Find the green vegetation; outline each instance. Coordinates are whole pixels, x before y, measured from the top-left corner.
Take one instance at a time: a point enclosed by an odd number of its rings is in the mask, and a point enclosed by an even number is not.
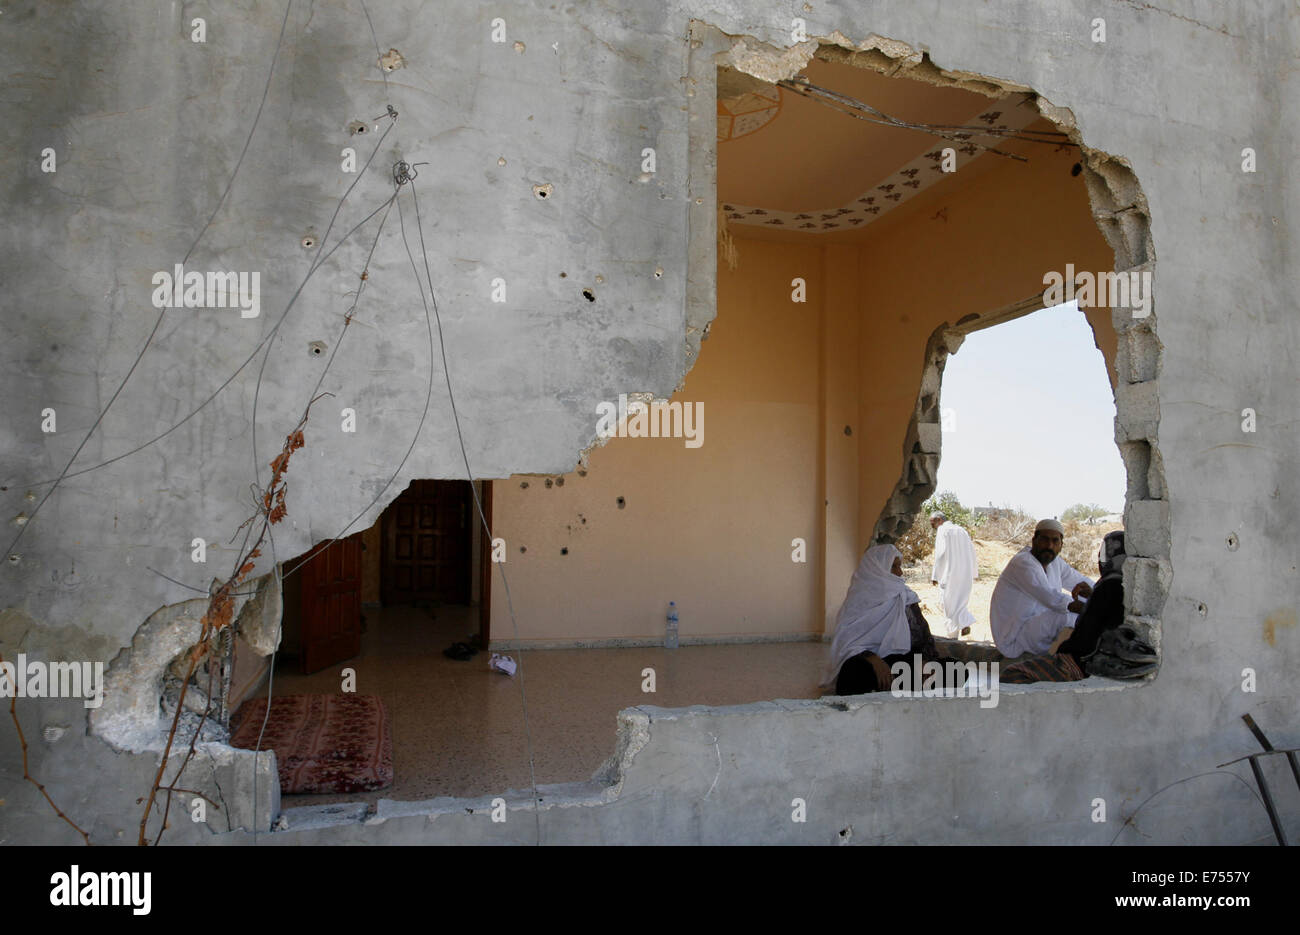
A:
[[[927,523],[931,513],[937,510],[944,513],[949,521],[953,522],[972,532],[983,523],[983,517],[974,514],[972,510],[962,505],[956,494],[950,491],[944,491],[926,501],[922,507],[922,515]]]
[[[1077,503],[1065,509],[1061,516],[1061,522],[1066,523],[1083,523],[1091,525],[1110,512],[1096,503],[1089,504]]]

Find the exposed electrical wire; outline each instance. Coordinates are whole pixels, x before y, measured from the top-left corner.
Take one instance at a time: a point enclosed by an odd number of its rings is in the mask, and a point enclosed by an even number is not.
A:
[[[5,551],[6,555],[11,554],[45,503],[68,474],[69,470],[128,383],[151,344],[165,316],[167,309],[162,308],[154,325],[131,366],[106,404],[69,459],[62,472],[34,508],[27,522],[23,524]],[[188,261],[217,214],[225,202],[246,155],[261,118],[275,71],[275,67],[282,45],[293,1],[288,0],[260,101],[253,121],[245,140],[243,147],[220,198],[207,220],[185,254],[181,265]]]
[[[283,614],[279,614],[277,630],[268,665],[267,701],[263,720],[254,749],[253,775],[253,815],[254,843],[256,843],[257,825],[256,811],[257,807],[258,763],[265,731],[273,701],[274,668],[283,628]],[[314,401],[338,351],[351,320],[351,314],[355,311],[369,277],[363,276],[361,283],[339,336],[336,341],[309,398]],[[384,214],[381,219],[363,266],[363,274],[369,267],[396,196],[396,192],[384,205]],[[283,594],[283,579],[281,565],[278,560],[274,535],[268,528],[272,573],[276,577],[277,593]]]
[[[365,173],[376,154],[379,150],[393,125],[391,122],[385,132],[376,143],[362,170],[347,188],[343,195],[336,204],[325,232],[320,241],[316,256],[313,260],[306,275],[293,295],[271,332],[258,346],[239,368],[219,387],[217,391],[200,405],[200,409],[236,377],[264,344],[267,348],[267,354],[263,361],[263,366],[259,374],[257,388],[255,392],[254,407],[256,407],[257,392],[259,392],[266,361],[269,355],[274,338],[285,318],[300,294],[311,277],[335,251],[363,224],[376,214],[380,210],[384,210],[384,216],[381,221],[363,267],[362,284],[357,291],[356,297],[345,319],[344,326],[344,334],[356,308],[368,277],[366,273],[393,202],[396,198],[396,193],[383,205],[368,215],[339,240],[329,251],[325,251],[325,245],[343,204]],[[277,634],[270,661],[270,670],[268,678],[268,688],[267,709],[254,753],[254,768],[253,785],[254,807],[253,823],[254,829],[254,843],[256,843],[257,773],[256,765],[260,750],[266,724],[266,720],[269,716],[273,687],[274,665],[276,652],[278,648],[282,625],[282,618],[277,624]],[[205,713],[199,724],[191,741],[189,752],[177,771],[168,790],[168,809],[170,806],[171,792],[182,773],[188,764],[194,752],[194,745],[198,738],[204,721],[210,712],[211,702],[211,691],[209,690]],[[271,528],[267,524],[266,529],[270,543],[272,558],[273,573],[277,575],[277,583],[282,585],[282,579],[278,562],[275,555],[275,543]],[[312,401],[316,399],[315,391],[319,389],[342,341],[342,335],[340,335],[315,387],[312,396]],[[252,526],[248,525],[245,534],[244,545],[237,551],[238,557],[235,571],[245,559],[248,540],[252,532]],[[255,475],[260,476],[256,466],[257,462],[256,449],[256,418],[254,410],[252,441],[253,454],[255,467]],[[392,117],[395,124],[397,113],[390,103],[387,107],[387,116]],[[186,421],[198,411],[197,409],[181,421]],[[167,434],[182,423],[178,424],[162,434]],[[285,22],[287,22],[289,10],[286,9]],[[283,37],[284,24],[282,22],[281,41]],[[253,490],[257,489],[256,477]],[[157,838],[161,839],[161,829]],[[430,384],[432,380],[432,374],[430,374]],[[211,666],[209,670],[211,682]],[[266,96],[264,91],[263,104]],[[311,403],[307,407],[309,412]],[[306,419],[305,413],[302,420]]]
[[[56,478],[30,482],[20,486],[32,487],[58,483],[64,479],[76,477],[102,468],[139,452],[166,437],[189,421],[217,397],[238,375],[267,343],[273,340],[288,314],[296,303],[307,283],[346,241],[361,227],[387,206],[385,202],[364,217],[336,242],[332,248],[324,252],[324,237],[306,275],[292,295],[272,330],[256,345],[239,367],[193,410],[162,432],[142,444],[96,464],[74,471],[68,471]],[[330,223],[331,229],[338,210],[364,175],[388,132],[385,130],[360,171],[339,200]]]
[[[268,665],[268,675],[266,708],[254,750],[252,795],[253,799],[252,830],[253,844],[256,846],[259,826],[257,822],[257,806],[258,768],[261,746],[273,701],[273,691],[275,663],[283,632],[283,612],[277,614],[276,633]],[[272,574],[276,577],[277,593],[283,601],[283,583],[280,566],[277,562],[272,565]],[[268,528],[268,535],[273,558],[275,554],[274,534]]]
[[[423,235],[415,183],[411,180],[409,184],[416,213],[416,220],[424,262],[438,330],[439,342],[450,404],[467,477],[487,540],[491,542],[492,532],[487,520],[477,491],[474,487],[474,476],[470,466],[453,392],[439,311],[433,292],[433,287]],[[516,650],[519,656],[518,669],[518,680],[524,724],[535,819],[536,836],[535,844],[541,846],[541,800],[537,790],[534,749],[527,704],[524,677],[523,651],[505,569],[502,562],[499,568],[506,596],[514,634]]]
[[[353,233],[382,210],[384,213],[366,258],[361,285],[345,318],[343,329],[311,394],[314,400],[338,351],[365,287],[369,267],[393,203],[397,203],[402,237],[424,308],[429,343],[430,365],[424,410],[407,450],[388,482],[367,508],[345,527],[344,532],[379,500],[401,471],[413,450],[426,421],[432,393],[433,373],[433,333],[435,321],[448,395],[466,474],[485,535],[491,540],[491,528],[486,516],[469,461],[449,371],[445,341],[429,263],[414,180],[419,175],[413,166],[401,161],[393,166],[395,189],[393,196],[365,217],[327,251],[325,245],[344,203],[363,175],[395,123],[397,112],[389,103],[386,114],[394,121],[377,142],[364,167],[337,203],[315,257],[306,274],[268,335],[258,344],[240,367],[194,410],[163,432],[141,445],[98,464],[72,472],[72,465],[123,390],[150,346],[163,320],[166,309],[162,310],[144,344],[124,378],[58,477],[50,481],[41,481],[26,486],[53,484],[32,512],[32,519],[65,478],[99,469],[138,452],[162,439],[191,419],[233,381],[259,351],[266,349],[254,396],[252,451],[256,476],[260,477],[256,445],[256,405],[266,365],[276,334],[311,277]],[[226,200],[245,157],[265,106],[293,3],[289,0],[285,10],[275,50],[256,115],[242,150],[220,199],[182,260],[182,265],[189,260]],[[518,679],[526,738],[538,844],[541,843],[540,810],[541,799],[537,789],[534,751],[524,678],[523,651],[519,649]],[[429,300],[425,301],[424,290],[405,230],[400,193],[403,185],[410,186],[425,275],[429,289]],[[254,753],[253,799],[253,835],[255,844],[257,835],[257,764],[273,697],[275,659],[283,624],[282,617],[277,623],[277,634],[269,665],[266,709]],[[169,808],[171,794],[194,753],[194,743],[210,710],[212,670],[209,664],[208,710],[200,721],[190,748],[167,789]],[[268,525],[267,530],[272,556],[272,570],[278,587],[282,588],[286,575],[275,557],[275,538]],[[515,637],[515,643],[519,644],[518,626],[511,593],[504,569],[500,569]],[[236,567],[237,572],[252,532],[251,524],[246,530]],[[363,0],[362,5],[377,52],[381,55],[369,12]],[[169,581],[205,593],[211,593],[211,587],[204,591],[150,568]],[[9,551],[15,548],[30,520],[10,544]],[[385,90],[389,80],[384,73]],[[301,561],[293,570],[303,565]]]
[[[254,468],[254,481],[258,480],[260,476],[260,463],[257,453],[257,412],[261,386],[264,377],[265,369],[268,360],[274,343],[274,339],[285,319],[292,304],[292,300],[290,306],[286,307],[273,329],[267,340],[259,344],[259,348],[265,346],[265,352],[255,385],[253,402],[251,423],[252,453]],[[345,199],[369,166],[388,133],[395,124],[391,123],[377,142],[375,147],[363,170],[342,197]],[[378,242],[378,238],[396,194],[380,207],[385,213],[376,234],[375,240],[371,247],[371,251],[367,258],[366,264],[363,268],[363,272],[368,269],[370,256],[373,256],[374,246]],[[293,296],[293,301],[296,301],[307,281],[319,267],[320,264],[314,264]],[[328,237],[338,213],[339,207],[340,209],[343,201],[340,201],[321,241],[321,247]],[[357,294],[357,298],[367,282],[364,278]],[[329,366],[322,371],[322,379]],[[308,399],[315,399],[314,391]],[[350,319],[344,325],[345,332]],[[373,213],[366,218],[372,217]],[[254,354],[258,353],[255,348]],[[337,352],[337,341],[335,349]],[[318,381],[317,390],[320,385]],[[333,354],[330,359],[332,362]]]
[[[1231,771],[1214,770],[1200,773],[1175,781],[1155,791],[1142,802],[1125,820],[1110,842],[1113,846],[1124,830],[1131,824],[1139,811],[1155,798],[1164,792],[1176,786],[1207,776],[1228,776],[1242,783],[1260,803],[1262,808],[1265,805],[1257,792],[1242,777]]]
[[[390,98],[390,91],[387,71],[383,68],[382,59],[383,54],[378,42],[377,38],[368,8],[364,0],[360,0],[360,4],[363,10],[375,48],[378,66],[385,85],[385,98]]]

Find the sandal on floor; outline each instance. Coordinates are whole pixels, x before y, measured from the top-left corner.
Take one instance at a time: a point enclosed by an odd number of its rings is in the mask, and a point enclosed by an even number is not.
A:
[[[1138,634],[1132,627],[1123,626],[1102,633],[1098,646],[1098,652],[1113,656],[1130,663],[1141,664],[1158,662],[1158,657],[1153,648],[1138,638]]]
[[[1140,678],[1153,672],[1158,668],[1158,664],[1154,662],[1146,663],[1133,663],[1099,651],[1088,658],[1084,668],[1089,675],[1118,679],[1131,679]]]
[[[447,657],[457,661],[466,661],[470,659],[478,652],[463,642],[456,642],[444,650],[443,653]]]

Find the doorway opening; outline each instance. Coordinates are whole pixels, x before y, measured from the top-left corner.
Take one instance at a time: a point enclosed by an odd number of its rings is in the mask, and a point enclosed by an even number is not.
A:
[[[444,765],[454,736],[466,747],[488,701],[467,691],[452,645],[471,648],[470,656],[485,660],[490,623],[489,551],[475,503],[477,493],[491,522],[491,481],[416,479],[388,505],[371,527],[342,539],[323,542],[284,564],[282,642],[276,659],[270,740],[294,752],[288,789],[282,764],[282,807],[290,808],[378,798],[417,799],[448,793]],[[263,679],[232,699],[232,711],[243,701],[265,710],[266,685]],[[344,749],[348,763],[301,764],[324,755],[337,758]],[[243,728],[238,746],[252,746],[253,728]],[[231,724],[237,732],[249,717],[237,710]],[[461,754],[473,762],[475,751],[462,748]]]

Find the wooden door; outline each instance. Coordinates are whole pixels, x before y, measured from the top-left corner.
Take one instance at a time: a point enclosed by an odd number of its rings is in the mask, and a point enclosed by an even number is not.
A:
[[[304,673],[311,673],[360,654],[361,537],[357,534],[341,540],[335,540],[327,547],[320,550],[300,568],[302,668]]]
[[[387,605],[426,601],[468,604],[471,598],[472,537],[473,503],[469,481],[416,480],[384,511],[382,527],[381,601]]]

